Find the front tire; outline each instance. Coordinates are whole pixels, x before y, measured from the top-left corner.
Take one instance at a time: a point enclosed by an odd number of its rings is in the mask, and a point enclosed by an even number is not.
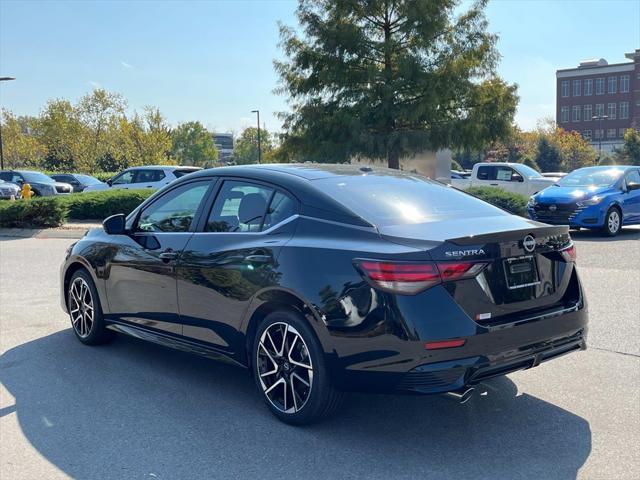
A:
[[[112,339],[113,333],[106,328],[99,298],[94,282],[89,273],[85,269],[80,269],[74,273],[69,283],[67,301],[67,305],[71,322],[76,338],[86,345],[97,345],[105,343]]]
[[[287,311],[277,311],[268,315],[259,326],[254,340],[252,352],[253,372],[257,387],[271,412],[283,422],[294,425],[302,425],[311,423],[329,415],[337,408],[342,398],[342,393],[335,390],[331,384],[327,369],[325,365],[323,351],[312,329],[300,315]]]
[[[621,214],[619,209],[615,207],[611,207],[607,212],[603,229],[603,231],[606,236],[613,237],[619,233],[622,226],[622,219]]]

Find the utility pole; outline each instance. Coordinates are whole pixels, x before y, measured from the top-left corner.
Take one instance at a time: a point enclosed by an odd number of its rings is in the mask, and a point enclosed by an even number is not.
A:
[[[602,128],[602,122],[604,119],[608,119],[608,115],[597,115],[592,117],[592,120],[599,120],[598,129],[600,132],[600,134],[598,138],[598,152],[597,163],[595,164],[599,164],[601,159],[602,143],[602,138],[604,135],[604,131]]]
[[[260,122],[260,115],[259,110],[253,110],[250,112],[258,114],[257,115],[257,133],[258,153],[258,163],[261,163],[261,143]]]
[[[4,170],[4,158],[3,153],[2,132],[2,110],[0,107],[0,170]],[[15,80],[15,78],[11,77],[0,77],[0,81],[8,81]]]

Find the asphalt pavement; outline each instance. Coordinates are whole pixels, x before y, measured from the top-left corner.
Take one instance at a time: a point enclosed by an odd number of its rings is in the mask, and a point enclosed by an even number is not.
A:
[[[58,267],[71,239],[0,237],[0,479],[100,479],[301,478],[540,479],[639,480],[640,472],[640,229],[628,229],[616,239],[603,239],[591,233],[576,232],[578,263],[590,308],[589,349],[484,384],[481,394],[462,406],[443,396],[350,395],[339,415],[323,423],[305,428],[288,427],[271,416],[254,390],[253,382],[242,369],[120,336],[106,347],[85,347],[76,340],[59,305]]]

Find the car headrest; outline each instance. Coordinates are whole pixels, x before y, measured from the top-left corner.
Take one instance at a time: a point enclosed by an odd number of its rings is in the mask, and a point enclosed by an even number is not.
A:
[[[249,222],[253,224],[260,218],[263,216],[266,210],[267,204],[266,200],[263,195],[256,193],[251,193],[245,195],[240,202],[238,213],[238,217],[240,222],[245,224]]]

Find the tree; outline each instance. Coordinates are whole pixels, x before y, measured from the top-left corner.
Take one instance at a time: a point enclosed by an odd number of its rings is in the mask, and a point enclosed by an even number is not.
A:
[[[172,154],[180,165],[189,165],[206,167],[210,167],[216,164],[219,154],[214,142],[212,135],[200,122],[193,121],[180,124],[171,134],[173,143]]]
[[[37,118],[28,116],[15,117],[11,111],[2,110],[2,132],[3,152],[7,168],[15,168],[35,166],[40,165],[46,154],[46,149],[37,138],[33,134],[35,128],[37,124]]]
[[[557,129],[554,133],[551,141],[556,144],[561,154],[562,164],[565,170],[570,171],[583,167],[594,165],[596,160],[596,151],[586,139],[578,131],[566,131],[562,129]]]
[[[258,159],[258,153],[257,128],[253,127],[249,127],[242,132],[235,142],[234,149],[234,161],[238,164],[250,164],[257,163]],[[262,160],[265,160],[273,148],[273,142],[271,134],[266,130],[260,128],[260,139]]]
[[[302,158],[324,161],[348,161],[354,154],[385,160],[391,168],[399,168],[399,157],[425,150],[446,147],[480,147],[508,133],[517,103],[516,86],[507,84],[495,74],[499,55],[495,47],[497,37],[487,32],[487,22],[484,15],[486,1],[482,0],[456,17],[457,0],[301,0],[296,13],[305,35],[300,37],[290,28],[280,25],[281,43],[288,60],[274,62],[281,81],[279,92],[288,94],[292,111],[281,115],[287,134],[284,138],[285,149],[297,152]]]
[[[635,165],[640,165],[640,133],[634,129],[631,128],[626,130],[624,137],[624,143],[619,152],[617,152],[616,156],[620,163]]]
[[[549,141],[548,136],[541,136],[538,143],[537,155],[535,161],[543,172],[552,172],[561,171],[562,163],[560,152],[555,144]]]

